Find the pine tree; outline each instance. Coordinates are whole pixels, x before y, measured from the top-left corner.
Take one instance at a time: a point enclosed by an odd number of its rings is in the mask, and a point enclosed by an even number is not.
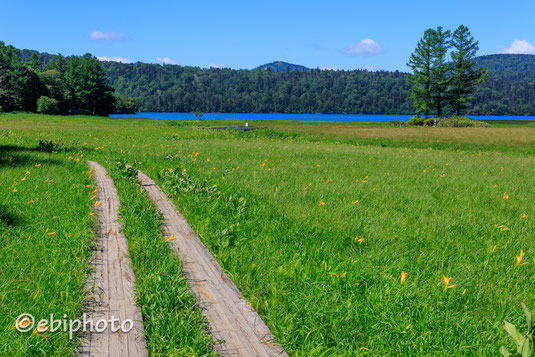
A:
[[[407,77],[407,81],[413,85],[409,100],[412,101],[414,107],[417,113],[424,112],[426,120],[429,116],[429,112],[432,107],[432,87],[433,83],[432,70],[432,66],[434,57],[433,52],[433,47],[434,39],[436,36],[435,30],[429,29],[424,32],[423,36],[419,41],[415,50],[412,54],[407,65],[412,69],[413,73]]]
[[[459,116],[462,110],[467,108],[470,101],[474,99],[472,95],[477,85],[488,80],[489,76],[486,68],[482,68],[476,69],[474,60],[476,53],[479,49],[478,45],[478,41],[475,41],[468,28],[461,24],[452,35],[451,45],[453,49],[451,54],[452,60],[452,79],[449,98],[449,105],[456,116]]]
[[[432,41],[432,49],[433,61],[431,69],[432,77],[432,108],[436,109],[437,118],[443,116],[443,111],[448,95],[448,87],[451,81],[449,74],[450,64],[447,60],[447,54],[450,47],[450,42],[451,34],[450,30],[444,31],[440,25],[435,32]]]

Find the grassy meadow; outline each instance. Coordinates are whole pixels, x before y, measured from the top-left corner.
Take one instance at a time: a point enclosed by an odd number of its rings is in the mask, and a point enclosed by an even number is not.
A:
[[[17,114],[0,116],[0,167],[1,193],[0,354],[16,351],[45,351],[50,355],[63,355],[77,346],[63,334],[26,335],[13,331],[13,322],[20,313],[65,313],[74,318],[83,311],[82,290],[92,243],[91,184],[84,159],[98,160],[113,176],[122,201],[122,213],[138,285],[138,301],[144,314],[149,349],[153,355],[211,355],[202,317],[194,307],[180,272],[180,262],[173,257],[158,229],[159,216],[130,177],[116,163],[128,162],[143,170],[160,184],[291,356],[475,355],[495,356],[501,345],[513,347],[502,327],[504,318],[525,330],[520,301],[535,309],[535,249],[532,242],[535,225],[535,158],[535,126],[530,122],[519,124],[497,123],[493,128],[392,128],[383,123],[248,122],[252,125],[267,125],[269,129],[247,132],[199,130],[197,121],[167,121],[81,117],[55,117]],[[50,153],[36,151],[38,140],[51,140],[60,146]],[[203,121],[201,125],[237,124],[237,120]],[[516,262],[522,250],[524,261]]]

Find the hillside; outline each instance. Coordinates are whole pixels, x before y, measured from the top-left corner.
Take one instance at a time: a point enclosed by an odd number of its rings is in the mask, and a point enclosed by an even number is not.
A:
[[[476,58],[476,65],[479,67],[486,67],[491,74],[499,74],[515,72],[535,71],[535,55],[519,54],[496,54],[492,55],[480,56]]]
[[[270,63],[268,63],[257,67],[254,69],[259,69],[264,70],[269,69],[272,71],[280,71],[284,72],[289,70],[291,71],[295,70],[300,71],[305,71],[310,69],[306,67],[301,65],[288,63],[287,62],[279,61],[275,61]]]
[[[406,81],[406,73],[381,71],[377,72],[355,71],[322,71],[280,61],[260,66],[253,70],[211,69],[173,65],[164,66],[144,63],[126,64],[111,62],[103,62],[108,79],[120,95],[135,98],[139,111],[163,111],[190,112],[198,110],[208,112],[257,112],[312,113],[375,114],[412,114],[413,110],[407,100],[410,88]],[[488,67],[491,80],[480,86],[475,94],[475,99],[466,115],[535,115],[535,59],[534,55],[519,55],[500,54],[477,57],[477,65]],[[38,53],[40,61],[45,64],[56,56],[45,53]],[[28,62],[34,51],[21,49],[21,57]]]

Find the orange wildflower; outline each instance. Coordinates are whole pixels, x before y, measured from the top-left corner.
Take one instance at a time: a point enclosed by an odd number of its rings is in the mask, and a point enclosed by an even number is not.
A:
[[[167,241],[171,241],[176,239],[176,238],[173,233],[167,240]]]
[[[527,218],[527,215],[524,213],[523,213],[520,218],[523,219]]]
[[[355,201],[353,201],[352,204],[356,205],[360,202],[357,200]]]
[[[509,199],[510,198],[509,195],[508,195],[505,193],[504,192],[503,199]]]
[[[456,284],[450,286],[449,284],[450,284],[452,279],[453,278],[444,276],[443,278],[444,280],[444,290],[445,290],[457,287],[456,286]]]
[[[99,207],[103,204],[99,201],[96,201],[95,204],[95,206]]]
[[[401,277],[400,284],[403,284],[407,278],[409,274],[410,273],[407,273],[403,271],[401,273]]]
[[[36,164],[35,167],[41,167],[41,164]]]
[[[520,255],[517,255],[516,258],[518,267],[519,266],[525,265],[528,263],[526,262],[522,262],[525,260],[524,255],[525,254],[523,250],[521,250]]]
[[[318,205],[321,206],[325,205],[325,202],[321,201],[319,201]]]

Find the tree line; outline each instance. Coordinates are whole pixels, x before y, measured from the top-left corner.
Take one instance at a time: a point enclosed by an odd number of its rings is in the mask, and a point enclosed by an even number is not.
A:
[[[384,71],[370,72],[362,70],[346,71],[330,71],[316,69],[300,71],[240,70],[190,67],[141,63],[126,64],[113,62],[102,62],[106,78],[115,90],[115,111],[123,112],[142,111],[212,112],[303,113],[388,114],[414,114],[412,102],[407,101],[415,84],[406,81],[410,74],[397,71],[391,72]],[[535,115],[535,55],[493,55],[474,58],[475,68],[489,67],[489,80],[476,86],[473,93],[469,94],[474,100],[466,102],[466,109],[460,109],[466,115]],[[61,57],[29,50],[20,50],[19,54],[24,66],[16,65],[18,73],[9,76],[10,88],[16,87],[12,80],[18,77],[25,78],[16,86],[25,88],[36,82],[35,75],[41,83],[53,81],[45,78],[50,62],[58,61]],[[10,104],[5,104],[5,82],[2,78],[4,72],[0,69],[0,99],[0,105],[9,110],[31,110],[32,104],[35,109],[41,92],[31,95],[13,95],[13,88],[7,91],[11,100]],[[90,108],[77,108],[72,106],[75,88],[66,79],[67,74],[61,74],[57,86],[49,85],[48,93],[62,85],[68,86],[65,104],[60,94],[66,91],[59,90],[46,96],[55,100],[64,112],[91,112]],[[446,97],[442,111],[456,114]],[[13,101],[16,96],[19,100],[28,99],[14,108]],[[32,70],[32,56],[34,60],[34,67],[39,63],[36,70]],[[64,58],[59,62],[68,62],[70,58]],[[437,113],[435,109],[430,109],[430,114]],[[452,71],[446,71],[446,77],[450,76]],[[94,65],[99,66],[94,58]]]
[[[55,56],[45,64],[41,63],[37,54],[33,53],[27,61],[22,60],[19,50],[0,41],[0,111],[27,111],[51,114],[81,114],[106,115],[117,110],[117,106],[124,105],[125,101],[114,96],[114,89],[109,83],[102,63],[96,58],[89,54],[81,56],[71,56],[67,58],[60,55]]]
[[[110,82],[117,92],[124,96],[135,98],[138,111],[189,112],[199,111],[208,112],[298,113],[387,114],[414,114],[415,109],[408,99],[414,84],[406,81],[410,74],[397,71],[391,72],[383,71],[371,72],[362,70],[344,71],[335,71],[314,69],[302,71],[241,70],[190,67],[141,63],[126,64],[114,62],[105,62],[104,66]],[[535,56],[521,55],[493,55],[475,58],[475,69],[487,66],[491,69],[488,81],[478,84],[468,97],[476,98],[463,104],[459,112],[468,115],[535,115],[535,60]],[[445,113],[455,114],[447,99],[441,110]],[[436,113],[431,107],[429,113]]]
[[[459,116],[463,110],[467,109],[470,102],[476,99],[473,95],[477,85],[485,82],[490,78],[486,68],[477,68],[475,60],[476,54],[479,48],[477,43],[466,26],[460,25],[452,34],[450,30],[445,30],[441,27],[426,30],[417,45],[408,62],[408,66],[413,70],[413,74],[407,77],[408,82],[413,85],[409,99],[412,103],[417,113],[424,113],[427,120],[431,111],[435,112],[437,117],[442,117],[448,107],[450,113]],[[450,53],[451,58],[446,57]]]

